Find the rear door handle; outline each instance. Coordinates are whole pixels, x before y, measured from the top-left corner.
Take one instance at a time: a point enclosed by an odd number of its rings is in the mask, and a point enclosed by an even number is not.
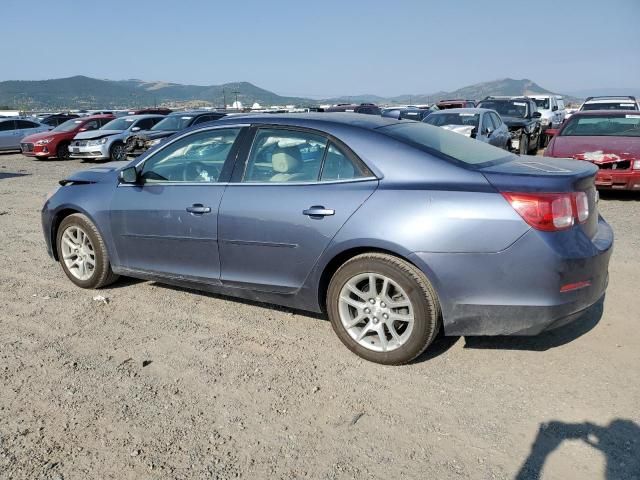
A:
[[[202,214],[210,213],[211,212],[211,208],[203,205],[201,204],[195,204],[190,207],[186,207],[186,211],[193,214],[203,215]]]
[[[335,214],[335,210],[331,209],[327,209],[323,206],[313,206],[309,208],[304,210],[303,209],[303,214],[312,217],[316,217],[331,216]]]

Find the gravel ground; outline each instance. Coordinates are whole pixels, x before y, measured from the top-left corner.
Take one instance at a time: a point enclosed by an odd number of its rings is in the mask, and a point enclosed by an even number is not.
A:
[[[603,195],[599,210],[613,226],[617,235],[606,302],[569,327],[534,338],[441,338],[413,365],[386,368],[361,360],[342,346],[323,317],[139,281],[125,279],[100,292],[108,302],[94,301],[95,292],[75,288],[46,254],[38,215],[44,196],[65,174],[89,166],[76,161],[34,161],[11,153],[0,157],[0,478],[22,479],[235,478],[333,478],[610,479],[640,479],[640,353],[638,288],[640,276],[640,195]]]

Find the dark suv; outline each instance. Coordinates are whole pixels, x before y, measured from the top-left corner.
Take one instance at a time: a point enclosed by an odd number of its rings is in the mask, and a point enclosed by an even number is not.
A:
[[[380,115],[381,111],[379,107],[374,104],[370,103],[363,103],[359,104],[338,104],[324,110],[327,112],[351,112],[365,114]]]
[[[480,101],[477,106],[479,108],[485,108],[497,111],[508,128],[511,136],[511,150],[524,155],[529,154],[535,154],[540,146],[541,139],[541,113],[537,111],[537,106],[534,100],[528,97],[492,97],[490,96]]]
[[[168,115],[149,130],[141,131],[137,135],[129,137],[125,147],[128,157],[137,157],[153,146],[160,143],[164,139],[179,131],[183,130],[194,125],[217,120],[227,115],[223,112],[207,111],[191,111],[173,112]]]

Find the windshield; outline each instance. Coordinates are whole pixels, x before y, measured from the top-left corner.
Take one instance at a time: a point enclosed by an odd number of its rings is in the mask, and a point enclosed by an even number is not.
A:
[[[526,118],[528,113],[527,110],[527,103],[523,101],[513,100],[485,100],[487,101],[482,101],[478,104],[478,108],[483,108],[495,110],[502,116],[520,118]]]
[[[537,99],[539,98],[535,98],[533,99],[539,109],[548,109],[550,108],[549,103],[549,99],[547,98],[543,98]]]
[[[435,154],[440,153],[450,158],[466,164],[479,166],[492,162],[511,159],[511,155],[504,150],[450,131],[423,123],[400,123],[378,128],[376,130],[400,141]]]
[[[52,130],[52,132],[68,132],[73,130],[78,127],[79,124],[83,123],[83,120],[71,119],[61,124]]]
[[[435,113],[428,116],[424,121],[426,123],[437,126],[452,125],[460,125],[477,127],[479,123],[479,114],[475,113]]]
[[[121,131],[126,130],[132,126],[136,119],[123,117],[122,118],[118,118],[111,121],[105,124],[101,129],[104,130],[117,130]]]
[[[560,136],[610,136],[633,137],[640,137],[640,114],[622,114],[618,115],[575,116],[570,118],[567,124],[561,131]]]
[[[584,104],[582,108],[583,111],[604,110],[637,110],[637,105],[634,103],[629,101],[627,102],[608,102],[588,103]]]
[[[153,126],[151,130],[156,131],[178,131],[188,127],[190,122],[193,118],[192,116],[170,115],[165,118]]]

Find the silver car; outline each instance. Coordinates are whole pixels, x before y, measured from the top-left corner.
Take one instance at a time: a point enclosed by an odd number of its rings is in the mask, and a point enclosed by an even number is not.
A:
[[[508,150],[509,147],[510,137],[508,128],[499,115],[495,110],[480,108],[460,108],[456,109],[447,109],[434,112],[424,119],[423,122],[446,129],[489,144]]]
[[[129,137],[139,131],[149,129],[166,117],[164,115],[134,115],[116,118],[97,130],[87,131],[78,133],[70,143],[69,148],[71,158],[81,158],[97,160],[109,159],[113,161],[121,161],[126,159],[125,144]]]
[[[53,127],[29,120],[18,118],[0,118],[0,151],[21,150],[20,142],[22,138],[35,133],[50,131]]]

